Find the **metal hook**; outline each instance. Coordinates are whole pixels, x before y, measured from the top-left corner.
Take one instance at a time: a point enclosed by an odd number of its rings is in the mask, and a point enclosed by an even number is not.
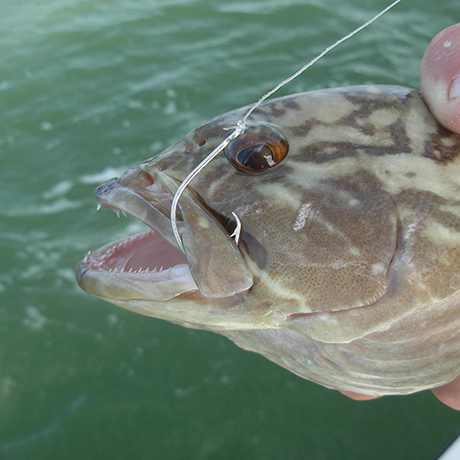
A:
[[[242,228],[242,224],[238,216],[233,212],[232,213],[236,221],[236,225],[235,229],[230,237],[230,238],[234,237],[236,246],[240,245],[239,244]]]

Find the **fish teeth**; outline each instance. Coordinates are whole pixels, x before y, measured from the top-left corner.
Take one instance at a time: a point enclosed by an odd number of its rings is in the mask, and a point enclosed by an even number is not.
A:
[[[130,274],[139,274],[156,273],[161,272],[165,269],[162,265],[161,267],[141,267],[137,269],[135,269],[132,267],[127,270],[121,269],[117,267],[111,268],[108,269],[109,272],[113,272],[114,273],[118,272]],[[98,264],[102,266],[102,263]]]

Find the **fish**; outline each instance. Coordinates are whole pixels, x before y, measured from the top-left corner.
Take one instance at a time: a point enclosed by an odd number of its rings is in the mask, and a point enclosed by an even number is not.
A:
[[[171,220],[172,199],[189,173],[228,136],[229,132],[248,110],[244,107],[217,117],[197,128],[158,155],[130,168],[123,176],[104,183],[95,190],[99,206],[130,214],[148,226],[146,231],[106,245],[86,255],[76,268],[76,280],[85,292],[134,312],[195,329],[209,330],[227,337],[241,348],[258,353],[303,378],[332,389],[372,395],[407,394],[443,385],[460,374],[460,136],[442,127],[431,114],[418,90],[396,86],[372,85],[317,90],[266,100],[250,114],[245,131],[233,140],[187,186],[179,200],[175,216],[179,240],[175,237]]]

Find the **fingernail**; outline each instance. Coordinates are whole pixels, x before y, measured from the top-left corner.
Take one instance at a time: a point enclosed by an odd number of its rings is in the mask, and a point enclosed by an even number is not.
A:
[[[448,96],[448,101],[453,100],[459,97],[460,95],[460,75],[457,75],[451,82],[449,87]]]

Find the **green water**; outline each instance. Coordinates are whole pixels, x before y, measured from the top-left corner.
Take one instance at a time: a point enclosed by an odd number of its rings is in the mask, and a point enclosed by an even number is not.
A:
[[[430,392],[359,403],[303,380],[257,355],[242,351],[223,337],[136,315],[87,296],[75,285],[73,268],[88,250],[142,228],[132,219],[118,219],[109,211],[95,212],[94,186],[165,148],[200,123],[223,112],[250,103],[334,41],[387,5],[382,0],[181,0],[0,0],[0,299],[0,459],[280,459],[429,460],[460,426],[460,414],[440,404]],[[418,87],[418,64],[428,42],[438,31],[460,20],[460,9],[450,0],[406,0],[384,18],[328,56],[281,93],[353,84],[384,83]]]

